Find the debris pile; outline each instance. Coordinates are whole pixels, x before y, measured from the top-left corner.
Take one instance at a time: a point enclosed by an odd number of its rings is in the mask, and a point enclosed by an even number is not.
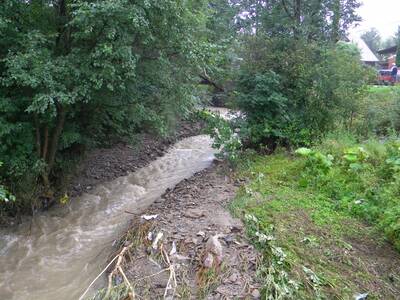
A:
[[[120,243],[123,252],[125,248],[123,272],[116,263],[110,274],[114,284],[124,284],[129,297],[138,296],[139,299],[260,299],[260,285],[256,280],[256,268],[259,255],[246,239],[241,222],[231,216],[226,207],[234,196],[237,187],[232,180],[224,175],[224,165],[219,163],[183,181],[172,190],[168,191],[150,207],[144,214],[135,216],[131,226]]]

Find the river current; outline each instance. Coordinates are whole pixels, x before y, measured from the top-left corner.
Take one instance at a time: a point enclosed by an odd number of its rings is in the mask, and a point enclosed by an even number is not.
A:
[[[163,156],[135,172],[98,186],[72,201],[63,207],[54,209],[40,214],[15,227],[0,231],[0,300],[64,300],[77,299],[106,265],[108,257],[112,250],[112,244],[126,228],[131,217],[126,211],[140,213],[164,193],[167,188],[171,188],[184,179],[209,166],[214,158],[214,151],[211,146],[212,140],[204,134],[179,141]],[[93,288],[100,288],[103,283],[100,279]]]

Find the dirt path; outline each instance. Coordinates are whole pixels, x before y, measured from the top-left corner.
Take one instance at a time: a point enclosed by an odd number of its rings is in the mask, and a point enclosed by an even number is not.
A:
[[[168,191],[160,198],[141,216],[135,216],[131,227],[127,233],[121,245],[134,244],[134,249],[124,269],[129,281],[135,285],[134,289],[141,299],[162,299],[168,285],[172,287],[167,293],[185,299],[256,299],[260,297],[255,274],[258,257],[257,253],[244,237],[243,226],[240,220],[232,218],[226,207],[233,198],[238,185],[229,177],[223,164],[215,163],[213,166],[180,183],[172,190]],[[170,283],[171,270],[165,270],[170,266],[168,259],[174,267],[174,275],[176,275],[176,286]],[[155,219],[145,221],[144,216]],[[158,242],[157,237],[163,234],[162,238]]]

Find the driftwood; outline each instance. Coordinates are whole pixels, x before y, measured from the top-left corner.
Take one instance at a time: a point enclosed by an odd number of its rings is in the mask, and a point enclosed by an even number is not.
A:
[[[79,300],[83,300],[85,296],[92,286],[107,270],[112,264],[119,256],[120,255],[118,255],[114,257],[110,262],[98,275],[90,284],[84,292],[79,298]]]
[[[131,291],[129,294],[130,299],[135,299],[135,294],[132,286],[126,276],[122,268],[122,265],[123,259],[126,253],[133,245],[132,243],[131,245],[124,247],[110,262],[96,277],[90,284],[84,292],[79,298],[79,300],[83,300],[85,296],[92,286],[108,269],[117,259],[117,262],[111,273],[109,274],[108,279],[108,286],[106,294],[104,298],[106,299],[109,295],[111,291],[112,286],[112,282],[113,276],[117,275],[119,273],[121,274],[123,278],[125,283],[129,288]]]
[[[115,261],[115,264],[112,270],[108,275],[108,284],[106,292],[103,298],[106,299],[109,297],[113,287],[113,280],[118,274],[122,276],[124,283],[129,290],[128,299],[132,300],[137,299],[137,297],[133,286],[127,277],[125,273],[123,268],[125,257],[129,254],[129,250],[135,245],[132,243],[127,246],[123,247],[119,252],[110,262],[90,284],[85,291],[79,298],[79,300],[83,300],[85,296],[93,285],[113,264]],[[177,267],[171,260],[169,255],[165,249],[164,250],[164,246],[161,242],[158,247],[156,243],[156,250],[160,253],[164,263],[167,267],[163,269],[156,273],[134,280],[138,282],[158,275],[164,272],[169,272],[169,277],[164,293],[164,299],[173,299],[176,293],[177,283],[177,279],[175,271]],[[176,254],[171,252],[170,255],[174,255]]]
[[[131,284],[127,278],[123,270],[122,265],[123,260],[126,252],[134,245],[130,243],[130,245],[123,248],[117,256],[118,257],[117,262],[113,270],[108,276],[108,286],[106,294],[103,298],[107,299],[111,291],[112,287],[112,283],[113,277],[117,275],[119,273],[121,274],[123,278],[125,283],[129,289],[130,290],[129,295],[128,294],[129,299],[135,299],[135,293],[133,288]]]

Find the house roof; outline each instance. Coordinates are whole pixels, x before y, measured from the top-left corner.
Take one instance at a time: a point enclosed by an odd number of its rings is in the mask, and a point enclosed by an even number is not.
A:
[[[355,44],[359,49],[360,51],[361,57],[361,61],[366,62],[379,62],[379,60],[376,56],[371,50],[365,42],[359,37],[351,37],[350,39],[351,43]]]
[[[380,54],[395,54],[397,51],[397,45],[390,47],[376,51]]]

